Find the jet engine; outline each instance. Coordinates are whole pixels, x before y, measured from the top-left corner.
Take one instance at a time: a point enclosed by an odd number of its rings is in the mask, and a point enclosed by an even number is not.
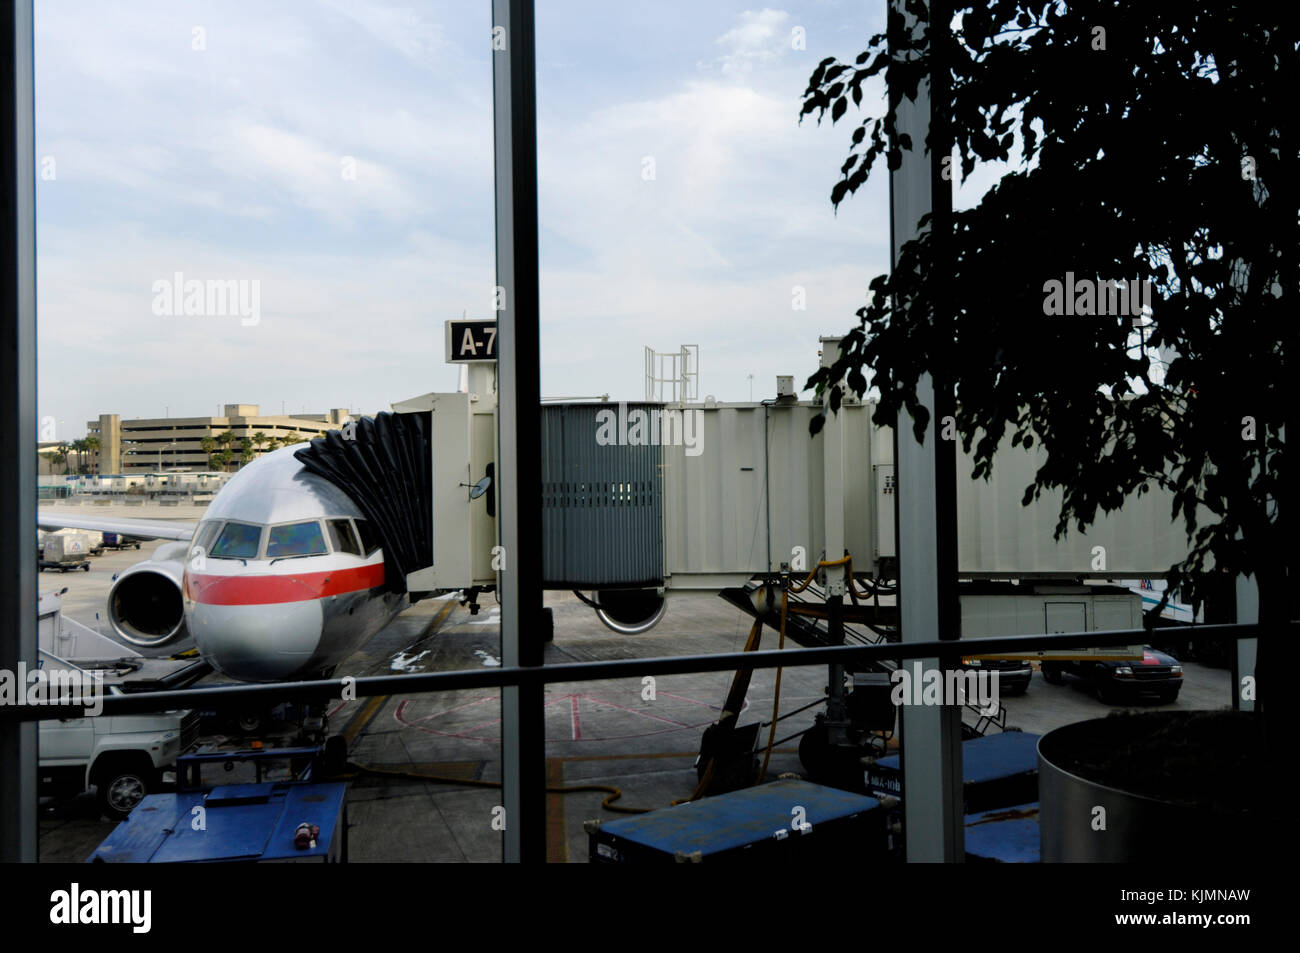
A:
[[[644,633],[655,626],[663,617],[666,611],[666,599],[661,589],[606,589],[593,592],[592,603],[600,620],[609,628],[622,634],[631,635]]]
[[[182,638],[186,633],[183,597],[184,560],[190,543],[172,542],[158,546],[151,558],[138,563],[118,575],[108,597],[108,617],[113,629],[120,638],[136,647],[158,647]]]

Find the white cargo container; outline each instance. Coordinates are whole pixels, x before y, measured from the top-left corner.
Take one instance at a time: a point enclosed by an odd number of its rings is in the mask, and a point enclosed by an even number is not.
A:
[[[1142,599],[1134,593],[1115,588],[1082,586],[1024,586],[1025,592],[964,592],[961,596],[961,633],[963,639],[1018,635],[1031,635],[1136,629],[1143,628]],[[993,656],[970,656],[976,658],[1132,659],[1142,657],[1142,644],[1065,650],[1038,650]]]
[[[90,539],[85,533],[53,533],[46,536],[39,567],[65,571],[78,568],[89,571]]]

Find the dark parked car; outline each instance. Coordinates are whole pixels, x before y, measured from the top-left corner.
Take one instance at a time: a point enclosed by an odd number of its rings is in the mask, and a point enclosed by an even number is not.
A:
[[[1076,677],[1088,683],[1103,704],[1122,704],[1148,697],[1164,705],[1175,700],[1182,686],[1183,670],[1177,659],[1147,645],[1141,660],[1089,660],[1045,661],[1040,664],[1045,679],[1052,684],[1065,684],[1067,674]]]
[[[961,665],[962,670],[984,671],[988,672],[997,671],[999,692],[1011,695],[1021,695],[1028,689],[1032,676],[1032,668],[1029,662],[1024,660],[988,659],[964,659]]]

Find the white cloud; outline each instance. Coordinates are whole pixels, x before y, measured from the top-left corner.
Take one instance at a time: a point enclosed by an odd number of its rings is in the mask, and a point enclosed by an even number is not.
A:
[[[724,52],[710,63],[700,65],[704,69],[715,69],[728,76],[747,73],[757,68],[766,68],[776,63],[791,46],[791,28],[787,27],[789,16],[785,11],[765,9],[757,12],[746,11],[740,15],[740,22],[714,41]]]
[[[382,44],[395,50],[421,69],[434,69],[434,59],[446,45],[441,27],[428,21],[418,12],[409,7],[363,0],[325,0],[325,5],[337,13],[353,21]],[[488,42],[485,28],[484,45]]]

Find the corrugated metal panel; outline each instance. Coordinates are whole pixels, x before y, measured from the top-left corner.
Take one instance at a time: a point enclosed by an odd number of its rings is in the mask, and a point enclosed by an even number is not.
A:
[[[800,403],[770,406],[766,428],[767,462],[764,458],[764,408],[755,405],[689,406],[681,410],[684,433],[660,446],[600,446],[595,438],[600,410],[620,414],[618,405],[586,404],[544,406],[545,574],[548,586],[582,587],[651,584],[668,577],[674,587],[719,587],[790,561],[793,547],[803,547],[810,568],[824,550],[823,440],[808,434],[808,423],[820,408]],[[1061,541],[1052,540],[1060,494],[1048,494],[1028,508],[1020,506],[1021,495],[1041,463],[1037,446],[1031,453],[1005,446],[999,450],[992,482],[970,480],[971,460],[958,448],[958,549],[960,574],[973,578],[1021,575],[1143,577],[1160,575],[1187,553],[1183,525],[1171,523],[1169,494],[1157,488],[1100,519],[1086,535],[1073,530]],[[878,481],[893,463],[891,429],[870,423],[871,404],[845,406],[845,543],[859,572],[871,571],[878,557],[892,554],[892,545],[876,550],[877,520],[892,538],[887,516],[877,516]],[[661,408],[656,404],[628,404],[616,423],[620,433],[631,410]],[[1105,547],[1104,571],[1092,549]],[[882,494],[879,502],[892,507],[892,495]]]
[[[766,463],[764,448],[764,407],[751,405],[688,408],[687,412],[698,414],[698,441],[692,454],[683,446],[664,447],[667,568],[675,586],[691,586],[695,576],[711,585],[724,575],[745,576],[766,570],[770,561],[773,571],[791,560],[794,547],[803,548],[809,569],[815,564],[824,548],[823,440],[809,434],[809,421],[820,409],[805,403],[772,406],[768,409]],[[845,406],[845,545],[855,557],[855,569],[871,569],[873,527],[871,491],[872,435],[866,406]]]
[[[660,445],[603,444],[597,437],[636,438],[636,412],[657,413],[662,405],[637,403],[624,405],[574,404],[542,407],[543,580],[548,587],[579,588],[656,585],[663,582],[662,454]]]
[[[968,479],[974,464],[958,447],[957,471],[959,571],[964,575],[1047,574],[1069,576],[1145,576],[1162,574],[1187,555],[1188,545],[1183,521],[1172,522],[1172,494],[1158,487],[1140,497],[1129,497],[1121,508],[1108,514],[1099,512],[1097,522],[1084,534],[1072,525],[1064,539],[1052,538],[1060,510],[1061,491],[1046,492],[1028,508],[1021,505],[1021,496],[1046,458],[1038,445],[1030,451],[1009,447],[1009,440],[998,449],[991,482]]]

